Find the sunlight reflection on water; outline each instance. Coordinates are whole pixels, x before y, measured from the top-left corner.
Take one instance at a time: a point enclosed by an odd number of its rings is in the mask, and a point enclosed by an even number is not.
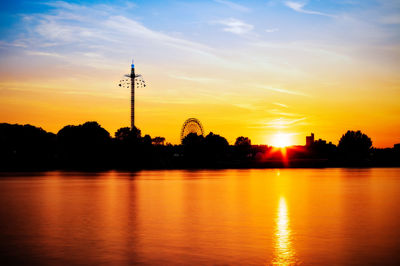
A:
[[[0,265],[264,265],[400,265],[400,215],[396,211],[400,205],[400,168],[358,169],[339,169],[255,169],[186,171],[180,170],[125,172],[115,171],[94,173],[84,172],[0,173]]]
[[[271,264],[278,265],[292,265],[297,263],[294,250],[292,244],[291,234],[289,217],[288,208],[285,198],[281,195],[279,202],[277,212],[276,222],[275,237],[275,256]]]

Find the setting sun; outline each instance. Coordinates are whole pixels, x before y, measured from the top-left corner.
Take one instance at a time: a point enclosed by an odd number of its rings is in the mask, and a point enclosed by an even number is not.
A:
[[[272,146],[277,147],[281,147],[279,148],[286,147],[292,145],[292,141],[291,134],[285,133],[278,133],[274,135],[272,139]]]

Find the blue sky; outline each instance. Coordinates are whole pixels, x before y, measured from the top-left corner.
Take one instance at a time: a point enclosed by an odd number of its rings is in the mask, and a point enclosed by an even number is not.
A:
[[[399,141],[399,108],[395,99],[399,97],[400,43],[400,1],[362,1],[350,0],[328,1],[242,1],[211,0],[207,1],[2,1],[0,8],[0,92],[3,102],[3,121],[42,124],[54,132],[67,123],[83,122],[88,119],[97,120],[111,132],[128,121],[124,104],[130,92],[114,89],[115,83],[127,69],[131,58],[135,58],[137,66],[150,85],[147,90],[138,92],[138,126],[153,135],[164,135],[174,143],[180,134],[165,132],[165,128],[178,128],[187,117],[194,116],[232,142],[236,133],[234,129],[240,129],[259,143],[267,142],[277,129],[294,135],[297,143],[312,130],[318,128],[321,135],[336,142],[333,138],[352,126],[369,131],[383,146]],[[63,118],[43,118],[54,102],[69,96],[64,107],[53,111]],[[28,116],[12,111],[21,109],[28,98],[33,112]],[[113,99],[109,111],[103,106],[108,99]],[[72,97],[92,97],[89,109],[86,99]],[[151,124],[152,119],[162,122],[157,126]],[[381,122],[375,126],[371,118]],[[354,111],[354,116],[345,115]],[[82,105],[74,106],[81,101]]]
[[[217,36],[220,30],[238,35],[248,35],[255,38],[272,40],[296,40],[319,39],[329,41],[344,35],[334,35],[329,40],[323,31],[323,27],[330,27],[338,21],[347,19],[348,31],[352,32],[353,27],[379,27],[388,32],[393,31],[393,36],[387,36],[397,41],[399,37],[394,31],[398,29],[400,7],[398,1],[354,1],[350,0],[334,1],[230,1],[223,0],[197,1],[59,1],[16,1],[3,1],[1,5],[1,40],[6,41],[12,41],[18,38],[21,33],[26,33],[27,27],[33,26],[23,21],[27,16],[56,15],[63,11],[72,11],[80,7],[92,9],[87,15],[99,15],[98,20],[113,15],[124,16],[139,22],[155,31],[164,31],[168,33],[183,34],[188,38],[199,41],[205,37],[216,45],[221,43],[217,41],[230,36],[226,34]],[[95,10],[103,10],[102,14],[95,14]],[[338,30],[345,30],[337,25]],[[236,41],[232,36],[231,41]],[[72,23],[73,19],[68,22]]]
[[[59,51],[66,42],[60,44],[61,34],[57,36],[51,30],[69,32],[77,26],[89,33],[102,30],[101,22],[114,19],[118,23],[125,19],[144,27],[148,33],[138,32],[135,39],[124,38],[134,47],[142,42],[141,37],[149,35],[151,31],[216,49],[239,47],[251,42],[287,43],[292,42],[312,42],[317,44],[338,45],[374,45],[396,45],[399,41],[400,5],[398,1],[355,1],[349,0],[331,1],[245,1],[210,0],[210,1],[45,1],[2,1],[1,12],[1,28],[2,54],[10,52],[3,46],[23,43],[36,46],[35,49],[46,51]],[[116,33],[104,32],[104,36],[109,39],[122,37]],[[47,48],[50,42],[58,43],[52,48]],[[85,49],[81,47],[70,47],[70,50]],[[50,36],[46,36],[43,30],[47,30]]]

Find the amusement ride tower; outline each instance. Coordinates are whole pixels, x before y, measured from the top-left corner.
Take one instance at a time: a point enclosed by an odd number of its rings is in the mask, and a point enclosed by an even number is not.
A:
[[[135,67],[134,62],[132,59],[131,70],[130,74],[123,75],[127,78],[120,80],[120,82],[119,86],[122,87],[130,88],[131,90],[131,128],[132,130],[135,126],[135,87],[146,87],[145,81],[144,80],[141,74],[135,74]]]

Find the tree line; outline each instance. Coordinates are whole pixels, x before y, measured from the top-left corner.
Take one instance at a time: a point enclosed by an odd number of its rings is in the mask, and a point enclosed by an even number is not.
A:
[[[140,129],[126,127],[118,129],[112,137],[108,131],[103,128],[96,122],[87,122],[81,125],[67,125],[56,134],[47,132],[41,128],[30,125],[0,124],[0,170],[63,169],[100,169],[130,169],[205,168],[278,167],[321,167],[344,166],[400,166],[400,148],[379,149],[373,148],[371,139],[360,131],[348,131],[341,137],[338,146],[322,141],[315,141],[309,146],[296,146],[288,147],[283,151],[267,145],[252,145],[249,138],[242,136],[238,137],[232,146],[224,137],[210,132],[206,137],[191,133],[184,138],[181,145],[165,144],[165,138],[146,135],[142,136]]]

